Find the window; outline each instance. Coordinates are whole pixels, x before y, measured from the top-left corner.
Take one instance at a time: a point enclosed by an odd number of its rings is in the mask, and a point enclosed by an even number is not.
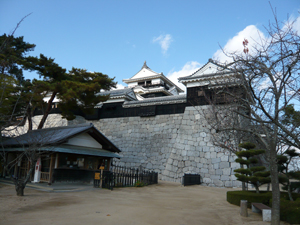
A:
[[[202,90],[198,90],[198,96],[204,96],[204,91]]]

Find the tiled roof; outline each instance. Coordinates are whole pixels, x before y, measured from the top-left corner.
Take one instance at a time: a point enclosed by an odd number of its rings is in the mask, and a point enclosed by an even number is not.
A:
[[[197,70],[192,74],[188,76],[184,77],[182,77],[178,78],[179,81],[190,80],[190,79],[205,78],[214,76],[223,75],[231,73],[232,72],[222,72],[210,74],[201,75],[193,76],[196,74],[200,71],[206,66],[210,63],[215,65],[219,67],[225,69],[229,69],[224,67],[224,66],[217,63],[214,60],[210,59],[209,59],[207,63]]]
[[[109,91],[101,92],[97,94],[102,95],[110,95],[111,97],[114,96],[120,96],[125,95],[131,91],[133,90],[130,88],[125,88],[123,89],[117,89]]]
[[[12,138],[2,143],[3,146],[35,146],[56,145],[61,144],[73,137],[79,134],[91,131],[93,135],[93,137],[103,145],[109,147],[111,151],[116,152],[120,152],[120,150],[108,139],[98,130],[94,126],[92,123],[86,123],[70,126],[54,127],[35,130],[30,131],[27,133],[14,138]]]
[[[191,75],[186,77],[181,77],[177,79],[180,81],[188,80],[192,79],[205,78],[216,76],[224,75],[228,74],[232,74],[232,72],[219,72],[221,73],[208,74],[195,76]]]
[[[113,152],[107,151],[109,150],[91,148],[87,147],[80,146],[64,145],[61,145],[57,146],[48,146],[39,148],[40,151],[59,152],[64,153],[68,153],[84,155],[98,156],[105,157],[110,157],[121,158],[121,156]],[[19,147],[20,148],[5,148],[5,151],[17,152],[21,152],[25,150],[24,149]]]
[[[145,100],[135,101],[125,102],[123,105],[123,107],[131,107],[149,105],[160,105],[167,104],[182,103],[186,102],[186,95],[184,94],[185,95],[167,96],[163,97],[147,98],[143,99]]]
[[[100,95],[110,95],[110,98],[125,97],[127,97],[131,99],[135,99],[127,94],[134,91],[133,90],[132,88],[125,88],[123,89],[117,89],[109,91],[101,92],[97,94]]]

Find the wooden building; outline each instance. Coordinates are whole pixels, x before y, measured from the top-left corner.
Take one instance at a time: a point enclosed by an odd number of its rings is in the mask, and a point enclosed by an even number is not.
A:
[[[119,158],[120,149],[116,146],[91,124],[79,124],[79,125],[59,127],[47,128],[39,130],[33,130],[23,135],[13,138],[2,143],[5,151],[8,162],[12,162],[17,159],[18,160],[13,169],[13,176],[20,178],[25,178],[30,168],[30,161],[27,159],[34,154],[38,156],[35,168],[31,175],[31,182],[47,182],[49,183],[62,181],[79,182],[89,182],[93,181],[95,170],[99,169],[100,165],[104,166],[105,170],[109,170],[112,158]],[[24,157],[17,157],[22,155]]]

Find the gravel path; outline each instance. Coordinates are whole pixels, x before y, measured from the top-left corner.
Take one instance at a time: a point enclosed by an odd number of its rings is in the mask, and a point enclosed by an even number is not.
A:
[[[177,183],[165,182],[160,181],[159,184],[140,188],[117,188],[112,191],[104,189],[94,189],[76,192],[63,192],[59,193],[49,192],[43,192],[35,189],[25,188],[25,197],[19,197],[15,195],[14,186],[0,184],[0,225],[7,225],[20,224],[25,225],[40,224],[44,225],[53,224],[61,224],[68,225],[80,224],[123,225],[146,225],[150,224],[175,225],[208,225],[212,224],[245,225],[256,225],[271,224],[263,221],[261,215],[254,214],[249,210],[249,217],[245,218],[239,215],[239,207],[229,204],[226,200],[226,192],[233,189],[207,187],[203,186],[192,186],[184,187]]]

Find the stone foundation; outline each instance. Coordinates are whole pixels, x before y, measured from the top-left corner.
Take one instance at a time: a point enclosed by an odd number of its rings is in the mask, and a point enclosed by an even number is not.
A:
[[[186,107],[184,114],[159,115],[154,117],[136,117],[105,119],[98,121],[89,121],[116,145],[122,150],[120,164],[127,166],[135,167],[142,166],[160,173],[159,178],[166,181],[181,182],[184,173],[196,173],[202,176],[202,185],[222,187],[232,187],[241,186],[240,182],[236,180],[233,170],[240,167],[235,161],[236,155],[218,147],[213,146],[210,134],[214,132],[199,112],[208,106],[198,106],[196,107]]]

